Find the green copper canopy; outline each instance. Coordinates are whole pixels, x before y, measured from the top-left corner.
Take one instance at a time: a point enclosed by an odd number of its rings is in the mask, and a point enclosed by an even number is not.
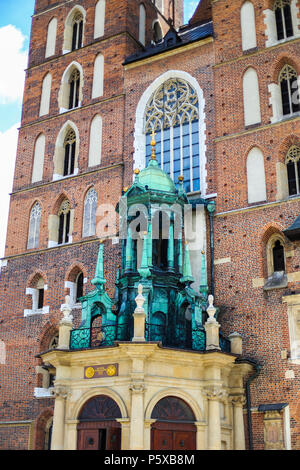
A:
[[[150,190],[159,191],[163,191],[175,193],[176,189],[175,185],[171,178],[161,169],[157,161],[158,160],[151,160],[146,168],[142,170],[138,176],[138,183],[143,186]]]

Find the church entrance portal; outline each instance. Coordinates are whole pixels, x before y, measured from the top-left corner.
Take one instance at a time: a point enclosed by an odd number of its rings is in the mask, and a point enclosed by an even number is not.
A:
[[[151,418],[156,420],[151,429],[151,450],[196,450],[196,427],[194,423],[196,420],[193,412],[187,403],[176,397],[166,397],[159,401],[156,405],[152,413]]]
[[[121,450],[121,425],[115,420],[122,417],[119,407],[115,401],[109,397],[104,395],[100,395],[92,398],[84,405],[79,415],[78,434],[78,450]]]

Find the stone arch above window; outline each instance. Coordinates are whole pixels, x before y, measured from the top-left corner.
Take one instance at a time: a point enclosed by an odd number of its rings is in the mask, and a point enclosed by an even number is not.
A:
[[[290,115],[296,113],[300,111],[299,92],[298,78],[296,70],[290,65],[286,64],[281,70],[279,75],[278,80],[280,87],[281,92],[282,110],[283,115]]]
[[[103,36],[104,35],[105,25],[105,10],[106,4],[105,0],[98,0],[98,1],[95,8],[95,16],[94,35],[94,39],[96,39]]]
[[[42,212],[40,203],[36,202],[33,206],[30,213],[29,226],[28,238],[27,249],[31,249],[38,248],[39,246],[40,233],[41,215]]]
[[[289,193],[290,196],[300,194],[300,144],[298,145],[292,145],[289,149],[286,155],[285,162],[287,169],[287,173]]]
[[[71,121],[68,121],[61,130],[58,136],[56,143],[54,159],[54,170],[53,181],[67,176],[76,175],[78,172],[78,165],[79,145],[80,145],[78,129]]]
[[[242,4],[241,10],[241,21],[242,43],[242,51],[246,51],[257,47],[256,28],[255,19],[255,11],[252,2],[247,1]]]
[[[243,90],[244,112],[244,121],[246,127],[251,125],[258,124],[261,122],[260,99],[259,90],[259,85],[258,78],[256,70],[250,67],[245,71],[243,78]]]
[[[87,193],[85,198],[84,205],[83,228],[83,237],[95,236],[96,232],[96,223],[97,201],[97,193],[95,189],[91,188]]]
[[[145,110],[144,123],[144,132],[146,136],[146,157],[148,162],[151,156],[151,133],[155,130],[157,143],[156,150],[157,158],[162,168],[169,174],[177,185],[179,175],[184,175],[184,185],[187,192],[200,191],[200,165],[199,142],[199,103],[197,94],[195,90],[187,81],[177,78],[173,78],[166,81],[157,89],[148,102]]]
[[[43,116],[49,114],[50,106],[51,92],[52,80],[52,76],[49,72],[44,78],[42,83],[42,87],[40,105],[40,109],[39,116]]]
[[[81,106],[83,98],[83,70],[81,66],[78,62],[72,62],[67,68],[64,73],[62,78],[61,85],[58,97],[58,101],[60,112],[60,114],[67,111]]]
[[[264,21],[265,24],[266,46],[270,47],[280,42],[280,43],[300,36],[300,29],[299,8],[297,5],[297,0],[275,0],[270,8],[263,11],[265,16]]]
[[[285,241],[283,236],[279,233],[273,233],[268,240],[266,246],[267,266],[268,278],[263,289],[268,290],[278,288],[287,287],[288,281],[286,274],[285,246]]]
[[[45,147],[45,136],[44,134],[40,134],[37,138],[35,143],[34,154],[33,162],[32,177],[32,183],[39,182],[43,180],[44,161]]]
[[[104,58],[102,54],[98,54],[95,60],[94,65],[93,83],[92,94],[92,99],[100,97],[103,95],[104,81]]]
[[[57,18],[52,18],[48,25],[47,38],[46,48],[45,57],[46,58],[53,56],[55,53],[56,44],[57,26]]]
[[[34,277],[31,280],[27,289],[26,287],[26,296],[28,296],[28,302],[26,306],[27,308],[24,312],[24,317],[36,314],[45,314],[49,313],[49,306],[45,306],[45,293],[48,288],[43,277],[40,273],[36,273]]]
[[[264,158],[263,154],[259,148],[255,147],[249,151],[247,158],[246,166],[247,170],[247,179],[248,199],[248,203],[252,203],[266,201],[267,197],[266,192],[265,171],[264,164]]]
[[[185,177],[186,190],[190,186],[191,191],[197,191],[199,187],[203,196],[206,192],[206,173],[205,116],[204,112],[205,102],[202,91],[197,80],[188,73],[177,70],[170,70],[157,78],[144,92],[138,104],[136,112],[134,152],[134,168],[144,169],[148,160],[150,148],[150,135],[154,124],[157,133],[156,138],[157,142],[156,151],[158,159],[165,170],[177,183],[176,179],[182,170]],[[172,102],[168,87],[173,83],[178,83],[178,101],[180,109],[178,113],[178,119],[172,119],[176,113],[176,108]],[[172,167],[169,157],[170,149],[166,149],[168,161],[161,159],[161,153],[165,152],[161,145],[161,138],[169,140],[170,131],[174,136],[167,143],[167,147],[172,144],[172,156],[175,152],[176,165],[172,157]],[[164,116],[161,93],[169,97],[166,106],[166,116]],[[192,135],[192,151],[187,142],[188,135]],[[158,99],[158,106],[153,102],[154,97]],[[190,132],[187,131],[189,119],[191,126]],[[184,125],[186,130],[180,134],[182,125]],[[174,123],[177,128],[174,135]],[[180,135],[177,137],[178,130]]]
[[[64,54],[80,48],[83,46],[84,40],[84,29],[86,17],[86,13],[83,7],[76,5],[70,12],[67,17],[65,24],[64,37],[63,52]]]
[[[139,7],[139,42],[143,45],[145,45],[146,39],[146,11],[145,7],[143,3],[141,3]]]
[[[79,299],[84,295],[84,286],[87,282],[87,278],[85,278],[82,268],[78,266],[74,266],[69,273],[65,282],[65,288],[69,290],[68,294],[70,297],[70,305],[73,306],[79,303]]]
[[[74,209],[71,209],[70,201],[66,198],[62,200],[56,213],[49,216],[48,224],[49,232],[49,240],[48,247],[72,243],[72,236],[74,220]],[[61,198],[58,199],[61,200]]]
[[[102,142],[102,119],[100,115],[97,115],[93,118],[90,129],[89,153],[89,159],[88,166],[91,167],[101,164]]]

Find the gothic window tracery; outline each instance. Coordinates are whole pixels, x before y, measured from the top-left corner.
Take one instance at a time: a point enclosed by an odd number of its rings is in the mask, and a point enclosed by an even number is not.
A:
[[[300,179],[299,181],[300,175],[300,146],[296,145],[292,145],[288,151],[285,161],[287,167],[288,181],[289,191],[289,195],[295,195],[300,193]]]
[[[70,214],[71,216],[70,208],[70,204],[68,200],[65,200],[62,204],[58,213],[59,221],[59,226],[58,243],[59,245],[70,242],[69,241],[70,229]]]
[[[83,17],[81,13],[77,13],[74,17],[73,21],[73,25],[72,46],[72,51],[73,51],[82,47],[83,29]]]
[[[36,202],[33,207],[30,214],[29,230],[28,243],[27,248],[29,249],[38,248],[39,244],[40,231],[41,213],[41,205],[37,202]]]
[[[75,163],[76,143],[76,135],[74,130],[70,129],[67,134],[65,138],[64,145],[65,150],[64,165],[64,171],[63,175],[65,176],[72,175],[74,172]]]
[[[290,65],[286,64],[282,69],[279,75],[279,81],[281,92],[282,103],[283,115],[287,115],[295,113],[300,111],[299,89],[297,81],[297,74],[296,70],[292,67]]]
[[[290,0],[276,0],[273,7],[275,14],[276,23],[277,35],[278,40],[286,39],[287,38],[293,36],[293,29]]]
[[[70,77],[69,84],[69,109],[77,108],[79,104],[79,100],[80,80],[80,72],[76,69],[75,68]]]
[[[94,188],[91,188],[88,192],[85,199],[84,205],[84,209],[83,232],[83,237],[93,236],[96,232],[96,222],[97,200],[97,194]]]
[[[172,78],[163,83],[153,94],[146,107],[144,131],[146,135],[146,149],[147,161],[149,161],[151,154],[151,135],[154,129],[156,136],[156,156],[162,168],[168,173],[176,184],[180,175],[184,175],[184,184],[187,192],[197,191],[200,190],[200,166],[199,143],[199,106],[197,94],[195,90],[189,83],[182,79],[176,78]]]

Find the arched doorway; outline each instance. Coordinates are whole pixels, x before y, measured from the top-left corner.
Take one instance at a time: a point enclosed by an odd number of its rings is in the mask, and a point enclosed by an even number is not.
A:
[[[151,432],[151,450],[196,450],[196,435],[195,416],[189,405],[184,401],[177,397],[170,396],[162,399],[157,403],[152,412],[151,419],[156,419],[156,422],[152,425]]]
[[[83,407],[79,415],[78,434],[78,442],[77,446],[78,450],[121,450],[121,425],[115,420],[122,417],[120,409],[116,402],[108,396],[103,395],[99,395],[88,400]]]

